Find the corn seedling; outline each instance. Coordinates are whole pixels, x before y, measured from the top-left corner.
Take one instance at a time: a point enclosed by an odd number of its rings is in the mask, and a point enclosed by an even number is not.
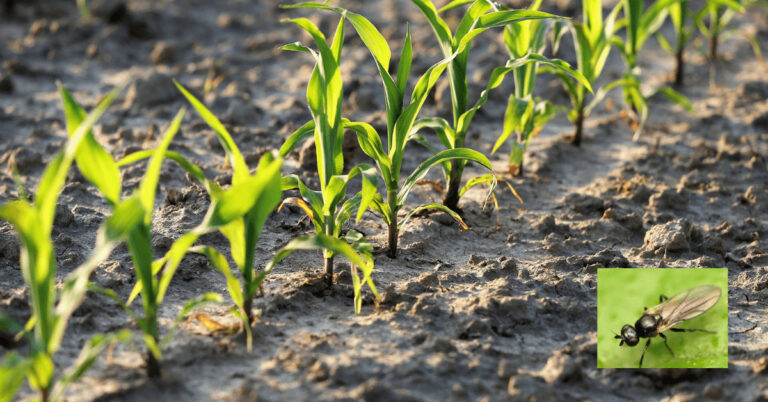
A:
[[[423,128],[433,129],[447,149],[463,148],[467,132],[475,114],[487,101],[489,91],[501,84],[504,75],[513,69],[508,62],[507,71],[497,69],[492,72],[487,88],[472,107],[468,102],[467,66],[472,40],[481,33],[493,27],[505,26],[528,20],[552,18],[558,18],[551,14],[533,10],[499,10],[490,0],[456,0],[449,3],[438,11],[430,0],[412,0],[426,18],[436,36],[445,59],[450,59],[447,69],[450,87],[453,119],[451,123],[441,118],[427,118],[418,120],[413,127],[417,131]],[[443,205],[457,212],[460,195],[463,171],[466,164],[466,158],[444,162],[443,165],[448,183]],[[471,3],[453,34],[439,13]],[[527,58],[521,58],[517,63],[527,62]]]
[[[705,5],[697,13],[693,18],[700,31],[709,41],[709,46],[708,55],[710,60],[714,61],[718,59],[718,47],[720,39],[725,32],[728,25],[737,12],[744,12],[746,6],[750,5],[741,0],[707,0]],[[708,17],[708,26],[706,20]]]
[[[385,90],[387,121],[387,150],[383,149],[380,134],[368,123],[342,121],[344,128],[353,130],[356,134],[362,150],[377,163],[378,172],[386,187],[386,202],[378,195],[370,207],[380,215],[388,226],[388,256],[395,259],[397,255],[399,230],[414,213],[428,209],[437,209],[447,212],[463,226],[467,227],[457,213],[441,204],[429,203],[416,207],[399,220],[398,215],[404,206],[411,189],[431,168],[449,160],[472,160],[491,170],[490,161],[479,152],[464,148],[449,149],[438,153],[422,163],[400,184],[400,175],[406,146],[410,139],[421,137],[412,130],[417,117],[428,95],[453,58],[452,56],[433,65],[421,76],[414,88],[408,105],[405,104],[406,89],[410,72],[413,51],[410,33],[408,30],[402,49],[396,77],[392,77],[389,72],[392,51],[386,41],[377,28],[365,17],[340,8],[333,8],[319,3],[303,3],[289,8],[312,8],[332,11],[344,16],[352,25],[372,55],[377,66]],[[283,152],[287,152],[291,148],[284,147]]]
[[[157,320],[159,308],[175,270],[182,258],[199,234],[193,233],[185,235],[175,242],[166,256],[153,263],[151,226],[157,186],[165,153],[172,139],[179,128],[186,109],[181,109],[163,136],[159,145],[153,153],[144,177],[139,187],[129,199],[135,199],[140,206],[141,216],[138,224],[130,230],[127,240],[128,248],[132,257],[138,282],[129,302],[141,291],[144,314],[141,318],[122,302],[114,291],[90,285],[91,289],[115,299],[131,317],[136,321],[143,333],[143,339],[147,349],[147,372],[150,377],[157,377],[161,375],[160,368],[161,348],[169,340],[173,330],[161,341]],[[77,152],[76,162],[81,172],[100,192],[115,212],[120,204],[121,186],[119,171],[119,166],[89,132],[83,144]],[[72,136],[83,124],[85,112],[66,89],[60,88],[65,111],[68,130]],[[202,295],[186,304],[176,322],[177,323],[194,308],[203,303],[220,301],[220,295],[210,293]],[[167,260],[165,269],[159,272]]]
[[[505,114],[503,131],[493,146],[492,152],[496,152],[503,143],[514,133],[513,141],[508,163],[509,171],[513,176],[522,175],[524,153],[532,137],[536,136],[548,121],[552,119],[562,108],[556,107],[549,102],[533,96],[536,76],[541,73],[555,73],[566,77],[575,85],[581,86],[583,91],[592,91],[590,83],[581,72],[572,69],[568,63],[558,59],[550,59],[543,56],[547,43],[547,35],[551,27],[550,20],[527,20],[505,27],[503,38],[512,62],[529,59],[521,65],[511,70],[514,78],[514,93],[510,96]],[[529,11],[537,11],[542,1],[537,0],[529,7]]]
[[[130,333],[125,331],[94,335],[85,345],[75,363],[57,379],[53,357],[60,348],[69,318],[82,302],[88,289],[88,277],[141,220],[142,208],[137,198],[133,197],[116,205],[112,215],[102,224],[97,234],[95,247],[88,259],[67,276],[60,291],[56,292],[56,258],[51,237],[57,201],[70,168],[76,157],[83,161],[93,162],[92,155],[84,145],[92,135],[91,128],[119,93],[117,89],[109,93],[88,116],[83,116],[82,123],[73,130],[64,150],[60,151],[48,165],[38,186],[33,204],[23,197],[16,201],[0,205],[0,218],[9,222],[16,228],[22,244],[20,262],[24,280],[29,287],[32,312],[31,318],[23,329],[6,317],[0,316],[0,329],[21,330],[20,337],[33,330],[29,356],[21,356],[13,351],[6,354],[4,361],[0,365],[0,401],[10,401],[26,377],[32,390],[39,391],[41,401],[59,400],[67,386],[84,375],[104,348],[114,341],[123,341],[130,337]]]
[[[342,116],[343,85],[339,62],[341,56],[346,18],[341,16],[332,43],[328,43],[324,35],[315,24],[305,18],[283,20],[295,24],[310,34],[317,47],[317,51],[298,42],[283,46],[283,50],[308,52],[317,60],[307,87],[307,99],[313,119],[291,135],[279,152],[284,155],[304,139],[314,136],[317,159],[317,168],[321,186],[321,191],[310,190],[295,174],[283,178],[283,190],[298,190],[301,198],[290,198],[285,201],[298,204],[314,223],[317,236],[310,238],[299,238],[288,244],[285,251],[277,255],[275,263],[295,250],[315,248],[323,250],[325,275],[328,286],[333,286],[333,259],[336,254],[342,255],[351,261],[356,311],[360,311],[362,300],[361,294],[363,283],[367,284],[377,298],[378,294],[370,276],[373,269],[371,247],[357,231],[350,230],[342,237],[342,229],[352,216],[354,209],[358,209],[356,216],[358,221],[371,204],[377,192],[378,178],[374,166],[363,164],[353,167],[347,174],[343,174],[342,144],[344,132],[344,120]],[[359,174],[362,179],[362,191],[347,199],[347,183]],[[362,282],[358,275],[357,266],[363,271]]]
[[[662,34],[656,33],[657,40],[662,48],[675,56],[674,85],[679,88],[683,85],[685,64],[684,54],[686,44],[692,35],[691,27],[688,26],[688,15],[689,13],[688,0],[680,0],[669,5],[668,10],[669,16],[674,28],[674,45],[670,44]]]
[[[590,84],[594,85],[602,73],[611,49],[611,44],[610,40],[616,29],[616,17],[623,4],[618,3],[604,20],[602,6],[600,0],[583,0],[583,22],[568,23],[568,29],[572,35],[577,61],[577,70],[586,80]],[[622,80],[615,81],[607,84],[597,90],[588,103],[588,86],[562,71],[549,70],[558,76],[571,102],[571,106],[567,113],[568,118],[574,125],[573,144],[579,146],[583,137],[583,125],[585,120],[596,106],[603,100],[610,90],[621,84]],[[541,70],[548,69],[544,66]]]
[[[633,127],[635,132],[633,140],[637,141],[647,118],[648,112],[648,97],[660,92],[674,102],[679,104],[690,111],[692,107],[688,100],[681,94],[666,86],[657,87],[645,94],[641,89],[640,69],[637,63],[638,59],[638,53],[648,38],[656,33],[663,23],[668,13],[669,6],[680,0],[656,0],[648,9],[644,11],[643,0],[622,0],[624,14],[623,19],[617,22],[617,27],[626,27],[626,38],[623,39],[616,35],[612,36],[611,42],[622,54],[626,67],[624,75],[619,82],[622,87],[625,104],[630,107],[635,121]]]
[[[251,327],[253,320],[252,306],[254,298],[268,271],[263,271],[257,274],[255,270],[255,249],[264,224],[269,215],[278,205],[282,199],[281,178],[282,158],[276,158],[270,153],[264,155],[259,162],[256,173],[251,175],[243,157],[231,136],[220,121],[197,99],[177,82],[179,89],[198,113],[216,133],[233,168],[233,187],[224,192],[215,184],[203,178],[201,172],[188,162],[181,165],[193,168],[194,172],[187,169],[191,174],[199,179],[208,192],[215,210],[222,203],[231,203],[237,201],[237,194],[239,194],[242,214],[231,214],[225,219],[219,218],[208,222],[209,228],[199,229],[205,232],[215,229],[220,231],[229,241],[231,255],[241,275],[242,285],[232,273],[226,258],[211,246],[194,246],[190,251],[206,255],[211,263],[226,278],[229,294],[236,306],[232,310],[233,314],[240,319],[246,332],[248,352],[252,350],[252,340]]]

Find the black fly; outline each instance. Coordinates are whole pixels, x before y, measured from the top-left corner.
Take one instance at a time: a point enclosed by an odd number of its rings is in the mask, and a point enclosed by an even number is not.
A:
[[[712,333],[716,332],[700,329],[674,328],[676,325],[699,316],[715,305],[721,296],[721,288],[710,285],[704,285],[681,292],[670,298],[660,294],[659,304],[649,309],[645,306],[643,315],[637,320],[634,327],[626,323],[621,330],[621,335],[616,335],[615,339],[621,339],[620,346],[624,344],[631,346],[637,345],[640,338],[648,338],[639,362],[639,367],[642,367],[643,358],[651,342],[651,338],[658,335],[663,339],[668,350],[674,356],[673,352],[667,343],[667,338],[662,332],[669,330],[676,332],[689,332],[698,331]]]

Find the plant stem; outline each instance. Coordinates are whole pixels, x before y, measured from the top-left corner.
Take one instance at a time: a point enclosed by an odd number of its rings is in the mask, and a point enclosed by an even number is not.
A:
[[[146,371],[149,378],[160,378],[161,376],[160,362],[157,360],[151,351],[147,351]]]
[[[523,163],[524,159],[525,145],[523,136],[518,133],[517,141],[513,141],[511,150],[509,155],[508,172],[514,177],[518,177],[523,175]]]
[[[457,161],[452,163],[452,168],[450,174],[448,189],[444,198],[443,205],[458,213],[461,213],[458,207],[459,195],[463,170],[463,166]]]
[[[49,398],[49,389],[45,388],[41,388],[40,391],[41,398],[40,398],[42,402],[48,402]]]
[[[329,289],[333,286],[333,276],[334,270],[333,261],[334,257],[329,250],[323,250],[323,254],[325,258],[324,263],[324,269],[326,280],[326,282]],[[324,229],[324,234],[330,236],[334,237],[334,217],[331,215],[326,215],[324,218],[325,222]]]
[[[387,256],[392,259],[397,258],[398,248],[398,221],[397,216],[398,212],[397,199],[397,187],[396,185],[387,190],[387,199],[391,215],[389,218],[390,223],[388,225],[388,236],[389,234],[388,243],[389,249],[387,253]]]
[[[389,240],[388,238],[389,249],[387,253],[387,256],[392,259],[397,258],[398,238],[398,230],[397,223],[390,223],[389,226]]]
[[[583,122],[584,118],[583,111],[584,107],[585,106],[581,105],[578,112],[576,120],[574,122],[574,135],[571,143],[575,146],[580,146],[582,140],[583,132]]]
[[[711,34],[709,44],[709,59],[713,61],[717,60],[717,52],[719,37],[719,28],[722,11],[721,7],[716,7],[714,11],[710,15],[710,25],[709,30]]]
[[[676,59],[675,76],[674,85],[677,87],[682,87],[684,80],[684,47],[680,46],[676,53]]]
[[[334,259],[333,255],[332,257],[329,257],[325,258],[324,263],[324,268],[326,283],[329,288],[333,286]]]
[[[247,319],[247,321],[246,325],[250,325],[253,321],[253,315],[252,310],[253,302],[253,298],[248,298],[250,299],[245,300],[243,304],[243,309],[245,310],[245,314]]]

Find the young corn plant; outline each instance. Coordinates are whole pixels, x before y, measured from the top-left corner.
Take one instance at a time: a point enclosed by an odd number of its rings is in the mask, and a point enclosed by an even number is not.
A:
[[[708,57],[712,61],[718,60],[718,48],[720,39],[725,32],[728,25],[735,15],[745,11],[745,5],[748,6],[743,0],[707,0],[704,6],[698,11],[694,17],[695,22],[703,36],[709,39]]]
[[[225,151],[233,169],[233,186],[229,191],[223,191],[215,184],[201,177],[202,173],[197,173],[199,169],[195,169],[192,175],[198,178],[207,190],[213,205],[219,205],[223,197],[240,194],[243,205],[248,207],[241,216],[235,216],[226,223],[220,222],[209,222],[210,229],[218,229],[230,242],[230,253],[239,271],[242,283],[233,275],[226,258],[211,246],[193,246],[190,251],[206,255],[213,266],[225,277],[230,296],[235,304],[232,313],[240,319],[247,336],[247,349],[250,353],[252,346],[251,326],[254,319],[252,309],[253,301],[268,271],[256,272],[255,265],[255,249],[266,219],[278,205],[282,198],[281,183],[282,158],[277,158],[271,153],[265,154],[260,160],[255,174],[251,175],[244,159],[233,139],[221,122],[196,98],[177,82],[178,88],[202,118],[216,133]],[[181,166],[194,166],[187,162]]]
[[[151,231],[155,197],[163,160],[170,142],[178,131],[185,111],[182,107],[160,140],[160,144],[152,154],[149,164],[139,187],[129,199],[136,199],[141,209],[140,221],[127,234],[127,244],[133,260],[138,283],[128,303],[140,292],[142,297],[144,316],[139,316],[123,303],[114,291],[90,285],[90,289],[106,295],[117,301],[130,316],[136,321],[143,333],[143,339],[147,348],[146,363],[148,377],[160,377],[161,348],[170,338],[176,325],[164,339],[160,337],[158,322],[159,308],[178,264],[200,234],[194,230],[173,243],[170,250],[164,258],[153,262],[152,241]],[[121,203],[120,198],[122,192],[118,165],[107,151],[103,149],[88,129],[87,135],[77,153],[75,160],[81,173],[97,188],[115,212]],[[60,91],[64,106],[68,131],[73,137],[84,124],[85,111],[74,99],[68,91],[62,87]],[[220,301],[220,296],[209,292],[187,303],[176,320],[177,324],[193,309],[204,303]]]
[[[571,82],[582,87],[584,91],[592,91],[590,83],[581,72],[572,69],[569,64],[561,60],[546,58],[543,54],[547,46],[547,36],[552,25],[549,20],[527,20],[505,27],[503,39],[512,61],[529,59],[525,63],[511,70],[514,78],[514,93],[510,96],[505,114],[503,131],[493,146],[492,152],[495,153],[514,132],[515,134],[509,156],[508,171],[514,176],[523,175],[523,157],[531,139],[537,135],[547,122],[556,116],[562,108],[556,107],[549,102],[533,96],[536,76],[544,72],[558,74],[569,78]],[[537,12],[542,0],[535,0],[528,10]]]
[[[679,104],[688,110],[692,110],[691,104],[684,96],[667,86],[654,87],[649,93],[643,93],[641,86],[641,71],[638,65],[638,53],[648,38],[656,33],[663,23],[668,13],[669,6],[680,0],[656,0],[648,9],[644,11],[643,0],[622,0],[624,16],[616,25],[626,28],[626,38],[623,39],[616,35],[612,36],[611,42],[622,54],[626,67],[624,75],[621,80],[625,104],[631,108],[633,116],[634,141],[638,140],[648,116],[648,97],[660,92],[674,102]]]
[[[673,3],[668,6],[668,13],[674,29],[674,45],[670,44],[662,34],[656,33],[657,40],[662,48],[675,56],[675,66],[673,83],[675,87],[682,87],[684,80],[685,60],[684,56],[686,44],[692,35],[691,27],[688,26],[688,15],[689,13],[688,0],[680,0]]]
[[[490,0],[456,0],[449,3],[438,11],[430,0],[412,0],[426,18],[436,36],[445,59],[450,59],[447,69],[452,103],[452,123],[440,118],[429,118],[418,120],[414,126],[414,130],[429,128],[435,131],[443,144],[448,149],[464,148],[465,137],[475,114],[487,101],[489,91],[501,84],[504,75],[513,69],[508,63],[506,72],[496,69],[491,76],[487,87],[475,104],[470,106],[468,98],[467,66],[472,40],[481,33],[493,27],[504,26],[528,20],[552,18],[559,18],[551,14],[533,10],[500,10]],[[442,204],[458,213],[458,204],[462,188],[462,176],[467,159],[460,159],[443,162],[447,183],[447,190]],[[453,34],[440,13],[457,7],[470,5]],[[520,64],[528,60],[526,56],[515,62]]]
[[[143,211],[137,197],[130,198],[116,205],[112,215],[101,225],[97,234],[95,247],[87,260],[67,276],[59,292],[56,288],[56,259],[51,235],[57,202],[70,168],[77,155],[80,160],[93,162],[93,156],[85,145],[91,128],[119,93],[118,88],[109,93],[73,132],[64,149],[57,154],[45,169],[32,204],[23,196],[18,200],[0,205],[0,219],[8,221],[14,226],[21,240],[21,254],[20,261],[23,278],[29,289],[32,311],[32,316],[23,329],[9,318],[0,315],[0,330],[21,330],[19,337],[31,331],[29,355],[23,357],[14,351],[8,352],[0,366],[0,401],[11,401],[24,379],[28,380],[31,389],[38,392],[42,401],[59,400],[67,386],[84,375],[104,348],[115,341],[126,341],[131,335],[126,331],[95,335],[87,341],[75,363],[57,378],[53,357],[60,348],[69,318],[82,302],[88,289],[89,276],[97,267],[140,221]]]
[[[414,213],[428,209],[437,209],[447,212],[462,225],[466,227],[461,217],[452,210],[439,203],[427,203],[414,208],[400,220],[398,215],[403,208],[411,189],[433,167],[450,160],[474,161],[491,170],[490,161],[479,152],[464,148],[455,148],[442,151],[423,162],[400,184],[401,169],[406,146],[411,139],[419,139],[413,130],[416,119],[428,95],[441,75],[445,70],[453,57],[441,61],[430,67],[419,79],[414,88],[408,104],[405,103],[406,90],[411,67],[413,51],[410,31],[407,31],[395,77],[389,74],[391,55],[391,49],[378,29],[365,17],[341,8],[334,8],[318,3],[303,3],[287,8],[310,8],[332,11],[344,16],[352,25],[372,55],[377,66],[385,92],[387,119],[387,149],[383,147],[380,134],[370,125],[366,123],[342,120],[343,127],[356,133],[361,149],[374,160],[378,168],[378,173],[386,187],[386,200],[377,195],[370,208],[378,213],[388,226],[388,250],[387,255],[391,258],[397,258],[399,230]],[[290,140],[287,144],[295,145],[299,142]],[[284,147],[282,152],[290,151],[290,147]]]
[[[283,50],[306,52],[311,54],[316,62],[308,84],[307,97],[312,120],[293,133],[280,150],[280,155],[285,155],[302,140],[314,136],[316,150],[318,175],[321,187],[320,191],[311,190],[294,174],[283,178],[283,190],[298,189],[300,196],[285,200],[298,205],[314,223],[316,236],[297,238],[287,245],[285,250],[276,256],[274,264],[295,250],[306,249],[323,249],[325,278],[329,287],[333,284],[334,255],[342,255],[352,262],[352,275],[355,298],[355,308],[359,313],[362,303],[362,285],[367,284],[376,298],[378,294],[371,278],[373,267],[372,249],[359,232],[350,229],[344,236],[341,231],[357,207],[356,219],[359,220],[375,198],[378,181],[375,167],[365,164],[356,165],[347,174],[343,174],[342,144],[344,132],[344,120],[342,116],[343,83],[339,63],[341,56],[346,18],[341,16],[332,43],[328,43],[324,35],[315,24],[305,18],[289,19],[283,21],[294,23],[310,35],[317,46],[317,51],[297,42],[283,46]],[[347,186],[350,180],[359,175],[362,179],[362,190],[351,198],[347,198]],[[357,267],[361,268],[363,276],[362,281],[357,272]]]
[[[568,31],[572,34],[577,61],[577,70],[590,85],[594,85],[596,81],[600,78],[611,49],[611,38],[617,29],[616,18],[622,7],[621,3],[617,4],[604,20],[601,0],[583,0],[583,22],[568,23]],[[579,147],[583,137],[583,126],[585,120],[596,106],[603,100],[610,90],[624,83],[621,79],[607,84],[597,90],[589,100],[589,86],[562,71],[551,71],[558,76],[571,102],[567,115],[574,126],[574,132],[571,143]],[[547,69],[543,66],[540,71]]]

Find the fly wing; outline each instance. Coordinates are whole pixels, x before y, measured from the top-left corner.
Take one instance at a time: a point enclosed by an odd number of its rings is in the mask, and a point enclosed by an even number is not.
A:
[[[659,328],[659,333],[680,323],[697,317],[705,312],[716,304],[720,297],[721,291],[719,287],[708,285],[704,285],[679,293],[662,303],[647,310],[644,314],[657,314],[661,316],[662,322]]]

